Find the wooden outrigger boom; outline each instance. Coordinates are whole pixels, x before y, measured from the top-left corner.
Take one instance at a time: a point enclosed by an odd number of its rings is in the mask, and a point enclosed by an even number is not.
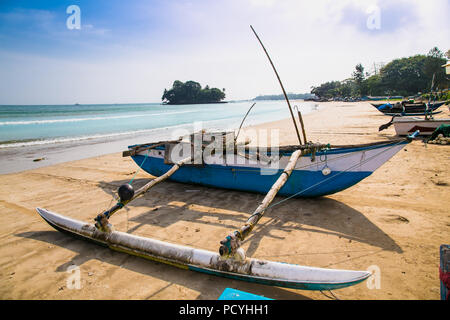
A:
[[[261,203],[243,226],[238,230],[233,232],[220,242],[222,244],[219,249],[220,256],[229,256],[233,258],[240,246],[240,241],[243,241],[250,233],[262,217],[265,211],[275,197],[278,192],[288,180],[298,160],[302,154],[302,150],[298,150],[293,152],[285,169],[273,185]]]
[[[120,201],[108,210],[100,214],[94,219],[96,222],[95,227],[102,231],[106,232],[110,232],[111,228],[108,219],[116,212],[122,208],[127,204],[138,197],[142,195],[157,184],[167,179],[168,178],[187,162],[191,161],[191,156],[180,161],[175,164],[164,174],[152,180],[143,186],[134,193],[133,189],[129,184],[121,186],[121,188],[124,187],[128,188],[129,192],[124,196],[120,196]],[[119,196],[120,194],[120,187],[119,189]]]

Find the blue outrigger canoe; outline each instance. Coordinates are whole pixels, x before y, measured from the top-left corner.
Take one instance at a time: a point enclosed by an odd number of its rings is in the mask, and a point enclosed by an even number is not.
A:
[[[39,215],[49,224],[60,232],[107,247],[113,250],[141,257],[185,269],[233,279],[275,286],[307,290],[332,290],[355,285],[367,279],[372,274],[366,271],[341,270],[320,268],[249,258],[243,252],[238,237],[243,240],[254,227],[265,209],[258,209],[252,214],[244,227],[226,237],[218,253],[138,236],[113,230],[107,222],[112,214],[156,184],[168,178],[181,182],[194,183],[223,188],[254,192],[267,193],[268,205],[277,192],[276,185],[283,186],[279,191],[281,195],[293,197],[314,196],[329,194],[348,188],[368,176],[411,141],[411,136],[405,139],[354,146],[307,145],[280,147],[277,154],[273,148],[266,156],[245,147],[241,151],[234,149],[232,153],[215,152],[207,155],[203,150],[200,164],[186,162],[193,157],[174,152],[177,146],[189,146],[190,151],[192,144],[181,141],[172,141],[130,146],[128,151],[124,151],[124,156],[131,156],[142,169],[157,177],[126,198],[119,188],[120,201],[110,209],[97,216],[95,224],[90,224],[41,208],[36,208]],[[226,252],[221,249],[231,244],[232,251]]]
[[[322,146],[314,152],[305,147],[304,151],[285,185],[279,190],[278,194],[291,197],[316,197],[336,193],[352,186],[369,176],[378,168],[403,148],[411,139],[402,139],[351,146]],[[261,193],[266,194],[278,178],[283,172],[285,166],[295,147],[279,147],[279,165],[269,164],[263,160],[251,162],[248,158],[256,153],[246,149],[246,154],[235,154],[231,156],[217,155],[203,159],[202,165],[185,165],[177,170],[169,179],[174,181],[242,191]],[[153,143],[129,146],[129,150],[123,154],[131,156],[138,166],[153,176],[160,176],[171,168],[173,161],[167,161],[166,150],[172,146],[169,144]]]
[[[277,194],[290,197],[315,197],[334,193],[350,187],[367,177],[410,142],[412,137],[402,139],[350,146],[335,146],[307,143],[306,134],[303,130],[304,143],[303,145],[290,104],[277,72],[266,50],[253,28],[251,27],[267,55],[277,76],[286,98],[299,141],[299,145],[273,148],[266,152],[265,148],[254,149],[236,144],[233,131],[232,148],[223,150],[224,144],[220,142],[221,148],[209,148],[203,145],[203,131],[199,146],[196,142],[194,133],[189,141],[177,140],[129,146],[123,155],[132,157],[139,167],[155,177],[135,192],[131,184],[124,184],[118,189],[119,201],[114,206],[95,217],[96,224],[89,224],[37,207],[38,214],[54,228],[64,233],[108,247],[112,249],[186,269],[234,279],[270,285],[307,290],[331,290],[351,286],[366,280],[371,274],[365,271],[340,270],[319,268],[248,258],[240,245],[256,225]],[[220,243],[219,253],[179,245],[116,231],[109,225],[109,219],[113,214],[160,182],[166,179],[186,183],[194,183],[209,186],[250,192],[267,193],[262,202],[241,228],[229,234]],[[299,121],[303,127],[303,122],[299,111]],[[227,133],[219,134],[226,137]]]

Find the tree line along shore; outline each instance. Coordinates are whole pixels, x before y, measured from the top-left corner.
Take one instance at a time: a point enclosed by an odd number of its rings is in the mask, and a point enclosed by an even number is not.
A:
[[[366,72],[362,64],[357,64],[350,78],[340,81],[329,81],[311,89],[311,93],[320,98],[328,99],[350,97],[381,96],[387,97],[394,96],[400,97],[428,95],[432,89],[436,93],[435,97],[441,100],[446,100],[450,99],[450,95],[448,91],[449,84],[444,66],[448,60],[444,57],[450,58],[450,49],[444,54],[436,46],[425,55],[420,54],[405,58],[395,59],[379,68],[374,68],[372,74]]]

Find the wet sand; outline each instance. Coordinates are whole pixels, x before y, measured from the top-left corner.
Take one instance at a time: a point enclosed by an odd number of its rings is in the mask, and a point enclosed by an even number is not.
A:
[[[439,245],[450,242],[450,169],[450,146],[425,145],[420,141],[414,141],[367,178],[351,188],[333,195],[315,199],[294,199],[268,210],[243,246],[251,257],[319,267],[360,270],[379,269],[380,288],[370,288],[365,283],[332,292],[340,299],[439,299]],[[1,219],[0,228],[0,299],[217,299],[225,288],[229,287],[277,299],[330,299],[322,293],[266,286],[226,279],[184,270],[120,253],[69,237],[54,230],[35,213],[35,207],[42,207],[80,220],[89,221],[112,204],[112,196],[120,185],[129,181],[138,168],[130,158],[123,158],[119,152],[98,157],[64,163],[18,173],[1,175],[0,196]],[[183,184],[168,181],[158,185],[149,193],[129,205],[127,210],[116,214],[111,220],[117,230],[214,251],[225,235],[243,224],[262,199],[262,195]],[[367,103],[335,103],[321,104],[320,111],[304,116],[308,141],[336,144],[350,144],[386,140],[395,137],[394,127],[378,133],[378,127],[390,120]],[[297,139],[290,119],[260,125],[255,128],[279,129],[281,144],[295,144]],[[80,267],[81,289],[69,289],[67,279],[72,275],[66,271],[73,265]],[[141,170],[135,178],[135,187],[143,185],[150,176]],[[449,115],[447,107],[442,107],[444,117]]]

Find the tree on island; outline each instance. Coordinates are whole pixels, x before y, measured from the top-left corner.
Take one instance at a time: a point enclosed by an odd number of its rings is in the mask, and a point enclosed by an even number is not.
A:
[[[162,97],[163,103],[170,104],[188,104],[211,103],[217,103],[221,101],[225,98],[225,89],[221,90],[217,88],[211,88],[207,85],[202,89],[200,83],[193,81],[188,81],[184,83],[176,79],[173,84],[172,89],[168,90],[164,89],[164,93]]]

